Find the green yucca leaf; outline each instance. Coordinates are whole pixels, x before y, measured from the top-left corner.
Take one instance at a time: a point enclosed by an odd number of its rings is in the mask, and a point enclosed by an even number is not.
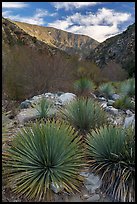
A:
[[[121,98],[116,100],[113,104],[114,107],[117,108],[124,110],[127,109],[133,109],[134,111],[135,107],[135,104],[131,102],[131,100],[128,96],[124,96]]]
[[[131,79],[129,79],[121,83],[120,89],[120,93],[124,95],[124,96],[128,96],[133,97],[135,94],[135,79],[133,78]]]
[[[74,127],[78,130],[82,131],[83,132],[88,132],[90,129],[95,128],[107,123],[107,116],[105,111],[101,108],[99,104],[92,99],[87,99],[81,98],[74,101],[73,101],[64,108],[61,110],[62,116],[65,120],[66,120]]]
[[[3,155],[4,176],[8,176],[8,183],[12,186],[12,190],[16,193],[23,196],[30,198],[34,198],[45,199],[48,189],[52,190],[51,189],[51,185],[53,184],[68,191],[78,190],[78,186],[82,180],[82,177],[78,175],[83,165],[83,155],[81,149],[81,144],[80,139],[77,134],[72,127],[67,125],[63,122],[61,124],[58,120],[56,123],[53,119],[53,122],[47,121],[45,126],[45,122],[33,124],[31,128],[27,128],[23,129],[17,134],[12,143],[11,146]]]
[[[92,81],[86,78],[82,78],[80,79],[76,81],[75,80],[74,87],[75,90],[78,94],[83,95],[84,93],[84,95],[89,93],[90,91],[94,90],[95,85],[94,84]]]
[[[105,97],[109,98],[115,91],[115,90],[111,83],[105,83],[101,84],[98,88],[99,92],[105,96]]]
[[[52,106],[53,108],[53,104],[45,98],[43,96],[42,98],[38,104],[37,103],[35,107],[39,114],[39,117],[42,118],[47,118],[48,116],[49,111]]]
[[[103,189],[106,189],[106,192],[110,194],[116,201],[120,201],[129,202],[134,201],[135,197],[134,195],[135,187],[135,181],[134,183],[135,175],[135,159],[134,130],[131,128],[127,129],[123,129],[122,127],[105,126],[98,129],[92,131],[88,135],[86,141],[88,149],[88,154],[90,161],[90,166],[93,171],[100,175],[101,175],[103,183],[102,186]],[[132,193],[129,192],[128,189],[132,189]]]

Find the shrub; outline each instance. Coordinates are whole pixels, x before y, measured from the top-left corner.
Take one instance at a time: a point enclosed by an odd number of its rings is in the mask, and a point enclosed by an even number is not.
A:
[[[114,107],[117,108],[124,110],[127,109],[133,109],[134,111],[135,107],[135,104],[131,102],[131,99],[127,96],[123,96],[123,97],[115,101],[113,104]]]
[[[136,79],[133,78],[129,79],[121,83],[120,89],[121,95],[122,93],[125,97],[127,95],[131,97],[135,95],[135,80]]]
[[[105,97],[109,98],[115,91],[113,87],[110,83],[104,83],[100,85],[98,89],[100,93],[104,95]]]
[[[10,147],[3,155],[4,177],[7,176],[8,184],[12,187],[12,191],[19,195],[23,195],[27,198],[31,199],[35,198],[39,200],[43,200],[47,195],[47,193],[52,191],[52,183],[56,187],[62,188],[69,192],[73,192],[73,190],[77,190],[80,183],[83,179],[79,174],[80,169],[83,165],[82,158],[83,158],[80,145],[81,145],[80,139],[74,131],[73,127],[66,125],[63,121],[62,123],[53,121],[50,124],[49,120],[45,126],[45,122],[33,124],[31,128],[25,128],[18,132],[14,138]]]
[[[101,188],[106,189],[106,193],[111,194],[114,200],[119,201],[129,202],[134,201],[135,197],[134,193],[135,187],[135,137],[134,130],[130,128],[125,130],[120,127],[104,126],[99,129],[93,130],[89,133],[87,137],[88,153],[90,161],[90,166],[92,170],[101,175],[103,183]]]
[[[89,94],[91,90],[92,91],[93,90],[95,86],[93,82],[90,80],[86,78],[82,78],[80,79],[76,81],[75,80],[74,87],[75,91],[80,95],[84,95],[85,96]]]
[[[47,98],[42,97],[39,103],[35,105],[36,110],[38,111],[40,119],[41,118],[47,118],[48,116],[48,115],[50,109],[53,105],[51,102],[46,99]]]
[[[66,106],[66,108],[62,109],[61,113],[62,113],[64,119],[66,120],[73,126],[78,130],[79,130],[83,133],[85,133],[89,131],[92,128],[98,127],[107,122],[107,116],[105,111],[101,108],[99,104],[92,99],[87,99],[81,98],[71,102],[71,103]]]

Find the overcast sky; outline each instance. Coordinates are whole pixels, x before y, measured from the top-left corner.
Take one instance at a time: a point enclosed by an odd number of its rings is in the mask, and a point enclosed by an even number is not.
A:
[[[63,30],[68,31],[74,33],[86,35],[100,42],[102,42],[108,38],[109,38],[124,31],[127,27],[135,22],[135,2],[2,2],[2,13],[3,17],[8,18],[12,20],[24,22],[37,25],[54,27]]]

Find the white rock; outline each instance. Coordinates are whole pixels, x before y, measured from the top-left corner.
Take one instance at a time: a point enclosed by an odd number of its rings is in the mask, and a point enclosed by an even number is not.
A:
[[[120,98],[120,95],[116,94],[112,94],[111,98],[113,99],[111,100],[116,100]]]
[[[116,115],[118,114],[118,109],[115,108],[111,106],[107,106],[105,110],[111,114]]]
[[[98,97],[98,100],[101,101],[107,101],[107,99],[103,97]]]
[[[100,187],[102,182],[101,181],[99,177],[94,175],[95,174],[90,173],[92,174],[88,174],[90,175],[85,179],[84,184],[87,189],[90,193],[95,193],[95,190]]]
[[[59,99],[62,103],[64,105],[70,102],[76,98],[76,95],[72,93],[65,93],[58,97]]]
[[[84,177],[88,177],[89,175],[89,173],[87,172],[81,172],[80,175]]]
[[[133,128],[135,125],[135,114],[131,115],[133,116],[127,117],[125,118],[124,125],[125,128],[129,127],[131,125]]]
[[[114,105],[112,104],[116,101],[112,100],[108,100],[108,104],[107,102],[108,105]]]
[[[126,110],[126,114],[129,115],[133,115],[133,114],[130,110]]]
[[[62,184],[61,186],[57,185],[55,186],[53,182],[52,181],[51,188],[55,193],[58,193],[62,191],[63,189]]]
[[[36,109],[32,108],[27,108],[29,109],[22,109],[20,113],[17,115],[17,120],[20,122],[18,123],[22,123],[21,124],[30,120],[38,118],[38,113]]]
[[[107,102],[101,102],[101,107],[106,108],[107,106]]]

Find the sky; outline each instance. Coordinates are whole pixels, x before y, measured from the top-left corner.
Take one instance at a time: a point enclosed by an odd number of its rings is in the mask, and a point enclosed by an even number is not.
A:
[[[127,29],[127,27],[135,22],[135,2],[2,2],[2,16],[10,19],[16,21],[24,22],[37,25],[44,26],[52,27],[77,34],[81,34],[86,35],[98,41],[98,42],[102,42],[107,39],[120,33]]]

